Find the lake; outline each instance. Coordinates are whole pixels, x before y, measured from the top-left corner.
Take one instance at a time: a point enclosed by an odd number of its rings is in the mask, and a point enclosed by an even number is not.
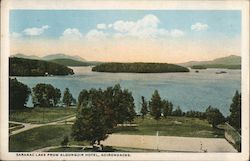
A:
[[[147,102],[151,97],[153,92],[157,89],[159,92],[161,97],[170,101],[173,103],[175,108],[179,106],[183,111],[192,110],[204,111],[210,105],[219,109],[226,116],[230,114],[229,109],[232,99],[236,90],[240,91],[241,83],[241,70],[215,69],[199,70],[199,74],[191,69],[190,72],[184,73],[152,73],[148,74],[134,73],[106,73],[92,72],[90,67],[71,67],[74,71],[76,75],[64,76],[42,77],[17,77],[17,79],[31,88],[40,83],[47,83],[51,84],[55,87],[60,89],[62,94],[67,86],[72,93],[73,97],[77,99],[79,94],[82,89],[100,88],[104,89],[109,86],[113,86],[118,83],[124,88],[129,89],[134,96],[137,113],[140,109],[141,96],[145,96]],[[222,74],[215,74],[220,71],[225,71],[228,73]],[[33,106],[30,98],[28,102],[28,106]]]

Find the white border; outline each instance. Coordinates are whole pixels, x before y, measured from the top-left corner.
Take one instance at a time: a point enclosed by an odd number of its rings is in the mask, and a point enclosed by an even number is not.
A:
[[[249,1],[204,1],[200,0],[192,1],[184,1],[179,0],[175,1],[153,0],[74,0],[2,0],[1,9],[1,102],[0,111],[1,133],[0,160],[52,160],[105,160],[249,160]],[[80,157],[40,157],[36,156],[32,157],[16,157],[15,153],[9,153],[8,150],[8,67],[9,45],[9,9],[32,9],[36,10],[41,9],[48,9],[67,10],[82,9],[93,10],[100,9],[104,10],[113,9],[135,9],[140,10],[144,9],[151,10],[161,9],[174,10],[242,10],[242,44],[241,48],[242,62],[242,102],[243,107],[242,112],[243,116],[242,123],[242,153],[130,153],[131,157],[106,157],[102,158],[94,157],[88,157],[84,158]]]

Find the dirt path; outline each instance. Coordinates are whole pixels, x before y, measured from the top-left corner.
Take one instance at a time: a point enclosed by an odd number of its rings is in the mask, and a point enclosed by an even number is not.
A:
[[[135,135],[127,135],[111,134],[104,142],[103,140],[102,144],[107,146],[126,147],[134,148],[151,149],[162,151],[181,152],[232,152],[236,152],[238,151],[234,149],[232,145],[228,143],[225,139],[221,138],[205,138],[183,137],[163,136],[159,136]]]
[[[52,149],[59,148],[62,146],[49,146],[51,147],[47,147],[35,150],[32,152],[46,152]],[[67,147],[73,147],[86,148],[92,148],[92,146],[88,146],[74,145],[70,145]]]
[[[66,122],[71,121],[75,119],[75,116],[73,116],[65,119],[52,122],[43,124],[36,124],[26,123],[13,121],[9,121],[9,123],[13,123],[20,124],[24,125],[24,127],[20,129],[13,131],[10,133],[10,136],[13,135],[29,130],[35,128],[43,126],[52,125],[68,124],[72,124],[73,123],[68,123]]]

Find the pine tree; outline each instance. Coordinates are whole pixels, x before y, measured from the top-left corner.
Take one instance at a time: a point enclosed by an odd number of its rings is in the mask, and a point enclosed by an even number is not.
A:
[[[163,110],[163,115],[166,119],[166,115],[167,117],[169,114],[169,102],[164,99],[162,102]]]
[[[229,117],[229,121],[230,125],[231,125],[239,131],[240,131],[241,127],[241,94],[237,91],[236,91],[234,96],[232,100],[232,103],[230,107],[230,111],[231,113]]]
[[[140,111],[142,115],[143,120],[144,118],[144,117],[148,112],[148,106],[146,101],[144,97],[144,96],[141,97],[142,101],[141,106],[141,111]]]
[[[68,88],[66,88],[64,92],[63,99],[63,103],[66,104],[67,107],[70,106],[73,100],[72,94],[70,92]]]
[[[161,116],[162,104],[161,98],[157,90],[155,90],[151,98],[151,101],[149,103],[150,111],[151,115],[155,118],[153,119],[159,120]]]

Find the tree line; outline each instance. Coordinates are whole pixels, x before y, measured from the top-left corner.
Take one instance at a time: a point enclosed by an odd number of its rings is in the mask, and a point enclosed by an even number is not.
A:
[[[61,103],[61,93],[60,89],[54,87],[50,84],[39,83],[31,90],[28,86],[20,82],[15,78],[13,79],[9,78],[9,107],[12,110],[20,109],[24,109],[28,100],[29,96],[32,95],[32,102],[34,105],[34,107],[53,107],[58,106],[59,103]],[[62,102],[65,106],[69,106],[73,103],[76,103],[76,101],[73,97],[68,88],[66,88],[63,94],[62,101]]]
[[[49,62],[41,60],[35,60],[20,58],[14,57],[10,57],[9,60],[9,76],[39,76],[58,75],[70,75],[74,74],[73,70],[63,65],[51,62]]]

